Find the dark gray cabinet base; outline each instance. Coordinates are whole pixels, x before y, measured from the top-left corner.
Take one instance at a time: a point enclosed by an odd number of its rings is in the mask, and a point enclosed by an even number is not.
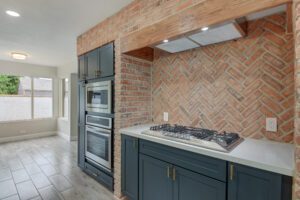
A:
[[[292,178],[278,174],[265,171],[228,162],[170,147],[156,143],[138,139],[133,137],[122,136],[122,192],[131,200],[291,200]]]
[[[165,200],[173,200],[172,196],[173,184],[172,178],[170,175],[171,166],[170,164],[148,156],[141,154],[139,160],[139,191],[140,189],[139,196],[139,200],[160,200],[158,199]]]
[[[256,169],[236,164],[230,162],[229,167],[229,174],[231,174],[228,181],[228,199],[233,200],[291,200],[291,188],[292,182],[290,178],[277,174]]]
[[[113,191],[113,177],[110,175],[109,175],[95,167],[90,164],[86,162],[83,170],[92,177],[106,187],[112,191]]]
[[[134,200],[138,200],[138,184],[139,156],[138,139],[131,137],[126,136],[122,136],[122,157],[121,161],[122,169],[122,190],[123,194],[127,196],[129,199]]]
[[[216,180],[188,170],[179,167],[175,167],[174,172],[176,173],[174,185],[174,200],[197,200],[201,199],[210,200],[225,200],[226,198],[226,184],[223,182]]]

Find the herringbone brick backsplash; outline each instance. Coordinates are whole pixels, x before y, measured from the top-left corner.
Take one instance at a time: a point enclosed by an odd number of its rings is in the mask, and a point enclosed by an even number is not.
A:
[[[164,55],[157,52],[153,65],[152,80],[153,118],[155,122],[162,122],[163,111],[169,112],[169,122],[180,124],[240,133],[243,137],[264,138],[278,141],[293,142],[294,104],[294,57],[293,36],[285,33],[285,15],[281,14],[255,21],[249,22],[248,37],[239,40],[170,55]],[[278,133],[266,132],[265,127],[266,117],[276,117],[278,121]]]

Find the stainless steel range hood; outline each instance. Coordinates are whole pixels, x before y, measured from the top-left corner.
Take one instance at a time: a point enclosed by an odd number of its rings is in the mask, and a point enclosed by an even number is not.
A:
[[[237,28],[237,25],[233,23],[228,23],[230,24],[221,25],[221,26],[210,29],[204,32],[200,32],[187,37],[196,42],[202,46],[210,45],[211,44],[215,44],[240,38],[244,36],[241,31]]]
[[[187,50],[192,49],[203,46],[209,45],[236,39],[240,38],[244,36],[242,31],[240,30],[236,24],[236,22],[232,22],[224,24],[208,29],[207,31],[200,31],[191,35],[186,36],[179,39],[176,39],[169,42],[160,44],[155,47],[165,51],[166,51],[170,53],[174,53],[181,52]]]
[[[249,15],[239,19],[231,21],[225,23],[210,27],[208,30],[204,31],[199,30],[198,32],[183,36],[179,39],[171,40],[170,42],[157,45],[156,48],[161,49],[170,53],[175,53],[195,48],[208,45],[215,44],[223,42],[237,39],[245,36],[245,32],[240,28],[242,27],[238,24],[242,21],[239,20],[249,21],[258,19],[278,13],[285,12],[286,10],[286,5],[282,5],[274,8],[272,8],[255,13]]]

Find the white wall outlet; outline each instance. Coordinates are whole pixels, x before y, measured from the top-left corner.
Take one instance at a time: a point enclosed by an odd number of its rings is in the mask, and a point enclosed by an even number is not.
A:
[[[163,120],[166,122],[170,121],[169,120],[169,116],[168,112],[164,112],[163,115]]]
[[[277,132],[277,118],[266,118],[266,131],[273,132]]]

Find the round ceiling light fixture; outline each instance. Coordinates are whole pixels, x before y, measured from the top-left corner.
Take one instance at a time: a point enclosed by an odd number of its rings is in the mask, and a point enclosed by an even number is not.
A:
[[[170,40],[166,39],[162,41],[165,43],[168,43],[169,41]]]
[[[20,14],[18,12],[10,10],[8,10],[7,9],[6,14],[13,17],[20,17]]]
[[[14,52],[12,53],[11,54],[12,58],[18,60],[26,60],[28,56],[29,55],[22,53],[18,53]]]

